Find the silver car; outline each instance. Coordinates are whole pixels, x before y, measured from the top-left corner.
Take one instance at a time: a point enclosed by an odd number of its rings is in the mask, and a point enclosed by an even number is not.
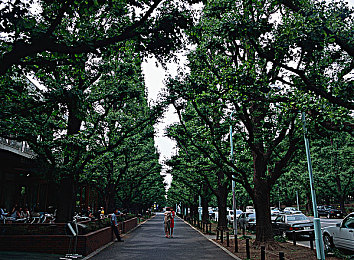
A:
[[[256,215],[255,213],[247,212],[243,212],[239,217],[237,221],[240,228],[251,229],[255,228],[256,224]]]
[[[323,237],[325,248],[325,249],[329,249],[335,247],[344,249],[349,250],[354,252],[354,212],[352,212],[340,223],[336,224],[336,226],[333,226],[324,228],[323,233]]]

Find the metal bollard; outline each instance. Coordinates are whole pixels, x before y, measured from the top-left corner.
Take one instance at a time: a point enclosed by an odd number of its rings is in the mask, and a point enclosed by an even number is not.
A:
[[[229,231],[226,231],[227,245],[228,248],[229,246]]]
[[[247,259],[250,259],[250,251],[249,240],[247,237],[246,242],[246,249]]]
[[[221,244],[223,244],[224,239],[223,234],[223,230],[221,230],[221,235],[220,240],[221,238]]]
[[[265,246],[261,246],[261,260],[265,260]]]
[[[245,235],[245,226],[242,227],[242,233],[244,237]]]
[[[311,233],[310,236],[310,246],[311,250],[314,250],[314,246],[313,239],[314,235],[313,237],[313,233]]]
[[[294,231],[292,232],[293,240],[293,245],[296,246],[296,232]]]
[[[279,252],[279,260],[284,260],[284,252]]]
[[[219,229],[217,227],[217,233],[216,240],[220,239],[219,238]]]
[[[238,252],[238,244],[237,231],[234,238],[235,250],[234,248],[235,252]]]

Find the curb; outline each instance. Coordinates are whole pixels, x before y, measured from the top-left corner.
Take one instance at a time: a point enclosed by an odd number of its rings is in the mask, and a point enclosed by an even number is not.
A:
[[[177,218],[179,218],[186,224],[188,225],[199,233],[205,238],[220,248],[225,252],[232,257],[237,260],[242,260],[242,259],[237,257],[237,256],[232,253],[227,249],[221,245],[209,238],[204,234],[196,228],[189,223],[187,222],[183,219],[179,217]]]
[[[116,242],[112,241],[94,251],[85,257],[80,260],[87,260],[91,258],[99,253],[103,250],[115,243]],[[137,225],[137,226],[130,230],[128,232],[121,235],[122,238],[126,236],[128,234],[132,232],[148,221],[152,219],[157,215],[155,213],[155,215],[141,223]]]

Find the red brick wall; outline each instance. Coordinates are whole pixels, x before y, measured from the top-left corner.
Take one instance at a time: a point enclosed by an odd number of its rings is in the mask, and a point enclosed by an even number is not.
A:
[[[0,251],[14,251],[37,252],[60,254],[64,254],[68,253],[69,245],[71,248],[70,254],[73,251],[74,243],[75,239],[70,236],[64,235],[0,235]],[[77,254],[87,255],[113,240],[114,236],[111,227],[107,227],[85,235],[79,235],[77,242]],[[133,218],[122,223],[119,224],[124,227],[124,233],[127,232],[137,226],[137,218]]]

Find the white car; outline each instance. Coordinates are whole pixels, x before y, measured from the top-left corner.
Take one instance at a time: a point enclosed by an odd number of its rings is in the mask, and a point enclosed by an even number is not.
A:
[[[336,224],[336,226],[332,226],[324,228],[323,233],[323,238],[325,249],[329,249],[335,247],[349,250],[354,252],[354,212],[352,212],[340,223]]]
[[[251,213],[255,213],[255,210],[253,206],[246,206],[246,211],[244,212]]]
[[[234,222],[234,213],[232,209],[227,209],[227,219],[230,224]],[[240,210],[236,210],[236,220],[243,212]]]

